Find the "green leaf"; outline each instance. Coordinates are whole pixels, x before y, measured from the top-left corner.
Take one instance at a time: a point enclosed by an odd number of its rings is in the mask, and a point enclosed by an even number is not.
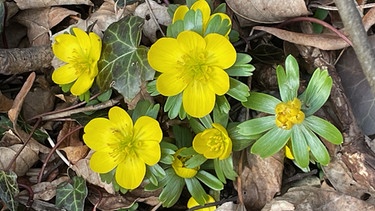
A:
[[[300,127],[304,127],[301,125],[294,125],[292,129],[291,140],[291,149],[296,162],[297,162],[300,167],[305,168],[309,165],[309,151],[305,136],[304,135],[301,130]]]
[[[216,13],[226,13],[226,3],[221,3],[220,5],[216,7],[213,13],[213,14]]]
[[[260,134],[268,130],[269,130],[276,125],[275,120],[275,116],[265,116],[267,117],[262,117],[249,120],[245,121],[241,123],[237,126],[239,130],[237,131],[241,134],[246,135],[255,135]]]
[[[169,4],[168,7],[167,11],[171,18],[173,18],[174,14],[174,13],[178,7],[180,5],[174,4]]]
[[[117,90],[120,94],[124,96],[125,102],[130,102],[141,90],[142,84],[149,80],[153,79],[155,72],[149,65],[147,59],[147,48],[143,46],[139,46],[141,38],[141,32],[144,19],[136,16],[128,16],[110,25],[104,33],[103,42],[102,55],[98,63],[99,73],[96,79],[96,81],[101,90],[106,90],[111,87]]]
[[[231,29],[231,24],[229,20],[227,19],[221,19],[223,18],[219,15],[217,15],[212,18],[211,18],[207,24],[206,29],[204,35],[205,36],[211,33],[216,33],[225,36]]]
[[[197,0],[186,0],[186,5],[190,8],[196,1]]]
[[[147,91],[151,96],[155,96],[160,95],[160,94],[157,89],[156,86],[156,80],[154,80],[149,82],[148,82],[146,87]]]
[[[203,34],[203,18],[202,11],[199,9],[195,11],[193,10],[189,10],[185,15],[183,20],[184,26],[184,30],[187,30],[196,32],[202,36]]]
[[[176,94],[178,95],[168,97],[164,107],[164,111],[169,113],[168,114],[169,119],[173,119],[177,117],[179,114],[180,110],[182,107],[182,93]]]
[[[247,101],[242,103],[245,107],[258,111],[271,114],[275,114],[275,109],[276,105],[280,103],[281,101],[278,99],[270,95],[262,93],[254,92],[250,92],[250,96],[247,99]]]
[[[205,128],[212,128],[212,124],[213,122],[210,115],[209,114],[201,118],[199,118],[200,122],[204,125]]]
[[[222,190],[224,187],[223,183],[216,177],[213,175],[203,170],[201,170],[196,174],[196,178],[206,185],[210,188],[214,190]]]
[[[166,176],[160,182],[161,185],[165,185],[162,191],[159,196],[159,201],[162,202],[163,206],[168,208],[169,207],[173,206],[178,200],[185,185],[184,179],[176,175],[173,169],[172,170],[171,168],[166,170]]]
[[[302,109],[306,116],[309,116],[313,114],[322,107],[327,100],[330,94],[332,85],[332,78],[328,75],[328,71],[327,70],[323,70],[323,71],[318,68],[319,69],[316,69],[305,91],[301,94],[300,98],[303,103]]]
[[[144,116],[148,116],[153,118],[156,119],[160,108],[160,105],[158,104],[153,105],[150,101],[146,100],[142,100],[138,102],[136,106],[133,110],[128,111],[131,115],[133,122],[136,122],[139,117]]]
[[[97,98],[100,102],[105,102],[109,100],[112,94],[112,89],[108,89],[108,90],[99,95]]]
[[[314,16],[313,17],[318,19],[323,20],[327,17],[328,13],[328,10],[317,8],[316,9],[314,13]],[[313,31],[314,33],[318,34],[322,33],[323,29],[323,26],[319,24],[316,23],[312,23]]]
[[[223,160],[218,160],[219,164],[223,170],[224,174],[226,178],[231,180],[234,181],[238,175],[237,174],[234,170],[233,162],[232,157],[233,156],[229,156],[229,157]]]
[[[156,164],[152,166],[147,166],[147,168],[150,172],[150,173],[158,178],[162,178],[166,176],[166,174],[162,167],[158,164]]]
[[[188,168],[195,168],[201,165],[206,161],[207,161],[207,157],[206,159],[203,155],[199,154],[197,154],[195,155],[185,162],[185,166]]]
[[[295,58],[291,55],[288,55],[285,61],[285,69],[280,65],[277,66],[276,71],[277,75],[278,83],[281,99],[285,102],[293,100],[297,95],[298,90],[299,86],[299,67],[297,62]]]
[[[251,153],[257,154],[264,158],[268,157],[273,155],[282,149],[285,145],[289,139],[291,135],[291,130],[285,130],[276,126],[262,136],[255,142],[251,148]]]
[[[248,64],[252,59],[250,55],[242,53],[237,53],[237,55],[236,62],[229,68],[225,70],[228,74],[229,75],[233,77],[240,76],[246,77],[247,76],[251,76],[253,71],[255,70],[255,67],[253,65],[249,64]]]
[[[207,196],[207,194],[198,180],[194,177],[190,178],[186,178],[184,179],[188,190],[189,192],[192,196],[198,203],[198,204],[203,205],[205,204]]]
[[[225,96],[216,96],[216,100],[213,112],[213,119],[215,123],[220,123],[224,128],[227,126],[229,118],[229,114],[230,106]]]
[[[230,79],[230,88],[228,92],[227,93],[228,95],[241,102],[245,102],[246,101],[248,96],[249,96],[249,87],[245,84],[235,79],[231,78]]]
[[[180,125],[174,125],[172,128],[174,136],[176,140],[176,144],[179,148],[184,147],[190,147],[192,143],[193,137],[192,133],[191,132],[188,128],[179,126]]]
[[[206,129],[200,121],[197,120],[199,119],[194,118],[190,118],[189,120],[190,126],[194,132],[196,134],[197,134],[204,131]]]
[[[221,164],[218,159],[214,159],[213,162],[214,160],[214,167],[216,175],[221,182],[225,184],[226,182],[226,178],[224,174],[224,171]]]
[[[305,127],[301,127],[302,133],[304,134],[308,144],[311,152],[315,158],[317,162],[321,163],[323,165],[327,165],[330,161],[330,156],[326,148],[319,138],[310,130]]]
[[[167,34],[166,32],[167,37],[177,38],[178,34],[183,31],[184,31],[184,22],[183,20],[179,20],[175,22],[174,23],[169,25],[167,29]]]
[[[10,210],[17,210],[18,205],[18,201],[14,199],[18,194],[19,192],[17,180],[17,176],[14,172],[10,171],[11,172],[6,172],[2,170],[0,170],[0,198],[6,205]]]
[[[81,177],[76,176],[72,178],[73,184],[69,183],[63,183],[59,185],[58,186],[56,192],[56,205],[57,207],[72,211],[79,211],[84,210],[84,204],[88,191],[86,185],[86,180]]]
[[[244,135],[240,133],[239,132],[239,128],[236,126],[240,124],[238,123],[230,123],[227,128],[228,134],[232,141],[232,151],[238,151],[242,150],[251,145],[255,142],[255,140],[259,138],[262,135]]]
[[[343,138],[342,134],[334,125],[327,121],[321,118],[314,116],[309,116],[304,120],[303,124],[308,128],[322,137],[328,141],[334,144],[339,144],[343,143]]]

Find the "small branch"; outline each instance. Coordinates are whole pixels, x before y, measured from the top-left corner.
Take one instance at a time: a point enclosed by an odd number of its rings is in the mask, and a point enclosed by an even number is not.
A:
[[[10,75],[17,74],[39,70],[43,68],[47,68],[51,67],[51,61],[53,57],[51,46],[47,45],[48,46],[41,46],[26,48],[1,49],[0,50],[0,74]]]
[[[353,48],[356,54],[363,71],[371,87],[373,94],[375,94],[375,54],[369,41],[366,32],[362,23],[361,17],[359,12],[356,7],[356,5],[353,0],[335,0],[335,3],[338,9],[339,13],[344,25],[345,29],[353,43]]]

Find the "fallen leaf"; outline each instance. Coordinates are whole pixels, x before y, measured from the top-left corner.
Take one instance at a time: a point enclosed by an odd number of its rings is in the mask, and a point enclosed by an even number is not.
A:
[[[33,89],[26,95],[25,100],[22,106],[22,110],[23,118],[27,120],[32,118],[33,117],[46,112],[52,111],[54,107],[54,100],[55,98],[51,90],[47,89],[44,89],[37,87]]]
[[[23,176],[39,159],[38,154],[30,148],[31,147],[26,146],[17,157],[17,158],[11,169],[19,176]],[[14,157],[21,148],[22,148],[23,144],[17,144],[7,147],[0,147],[0,169],[6,169]]]
[[[270,201],[274,198],[275,194],[279,193],[281,188],[283,168],[283,158],[284,160],[283,152],[280,152],[271,157],[267,158],[262,158],[257,155],[251,154],[247,151],[247,163],[245,159],[243,162],[248,164],[244,166],[242,171],[240,170],[238,171],[240,175],[239,176],[241,180],[241,189],[243,197],[243,202],[248,210],[260,210],[266,203]]]
[[[52,6],[65,5],[78,5],[80,4],[93,6],[93,3],[89,0],[15,0],[16,3],[18,7],[22,10],[33,8],[40,8]]]
[[[143,27],[143,34],[148,38],[154,43],[157,39],[157,35],[156,34],[160,27],[156,24],[160,24],[166,26],[170,24],[171,23],[171,19],[167,11],[168,8],[159,4],[154,1],[149,1],[152,12],[151,12],[147,3],[147,2],[144,3],[139,5],[136,9],[134,13],[134,15],[138,16],[144,19],[145,19]],[[152,15],[154,15],[156,19],[154,19]],[[157,21],[157,23],[154,22]]]
[[[301,16],[308,15],[309,13],[306,7],[306,4],[304,0],[286,0],[282,1],[276,0],[266,0],[268,1],[260,0],[226,0],[227,5],[232,9],[235,13],[244,18],[255,22],[264,23],[276,23],[281,22],[289,18]]]
[[[34,196],[33,200],[37,200],[42,199],[40,200],[48,201],[55,197],[56,193],[56,189],[59,184],[69,181],[69,177],[67,176],[62,176],[57,179],[52,181],[53,182],[42,182],[31,186],[32,191],[33,189]],[[20,195],[26,195],[27,193],[27,191],[25,190],[20,192]]]
[[[346,42],[337,36],[333,34],[309,34],[293,32],[277,28],[271,27],[260,26],[256,26],[252,28],[255,30],[259,30],[264,31],[273,35],[283,40],[296,44],[311,46],[324,50],[336,50],[344,48],[350,46]]]
[[[84,158],[87,154],[89,150],[89,148],[85,145],[81,146],[70,146],[62,148],[59,148],[59,150],[61,150],[65,152],[69,161],[74,165],[75,164],[80,160]]]
[[[4,95],[3,95],[1,91],[0,92],[0,103],[1,101],[0,107],[0,111],[1,113],[5,112],[4,113],[8,112],[11,108],[13,104],[13,100],[10,99]]]
[[[14,20],[20,23],[28,28],[28,36],[31,46],[36,46],[45,45],[50,43],[50,38],[49,33],[51,28],[55,26],[68,16],[73,15],[78,15],[78,13],[74,11],[65,8],[59,7],[48,7],[44,8],[41,8],[25,10],[19,12],[14,18]]]
[[[289,189],[288,192],[281,196],[274,199],[263,208],[262,211],[297,210],[295,211],[302,210],[374,210],[375,206],[357,198],[353,197],[331,190],[327,190],[320,188],[315,187],[303,186]]]

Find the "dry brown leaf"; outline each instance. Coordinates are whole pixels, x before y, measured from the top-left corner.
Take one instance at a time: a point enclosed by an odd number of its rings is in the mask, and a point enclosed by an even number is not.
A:
[[[261,30],[271,34],[283,40],[296,44],[311,46],[324,50],[336,50],[344,48],[350,46],[346,42],[337,36],[332,34],[308,34],[293,32],[285,30],[272,27],[256,26],[252,29],[258,30]]]
[[[235,13],[244,18],[255,22],[264,23],[277,23],[292,17],[296,17],[310,14],[309,13],[304,0],[285,0],[281,1],[277,0],[225,0],[228,5]]]
[[[57,186],[62,183],[65,182],[69,181],[69,177],[67,176],[62,176],[57,179],[51,182],[44,182],[38,183],[30,187],[33,189],[34,196],[33,200],[37,200],[42,199],[40,200],[48,201],[55,197],[56,193]],[[28,194],[26,190],[25,190],[19,193],[21,194],[18,195],[26,195]]]
[[[4,95],[3,95],[1,91],[0,92],[0,103],[1,101],[0,107],[0,111],[1,113],[5,113],[8,112],[11,108],[13,104],[13,100],[10,99]]]
[[[12,170],[19,176],[23,176],[35,163],[39,158],[37,153],[30,148],[30,147],[26,146],[17,157],[17,158],[14,165],[13,163]],[[11,161],[23,145],[21,144],[17,144],[7,147],[0,147],[0,168],[3,169],[7,168]]]
[[[57,138],[57,142],[58,142],[63,138],[65,137],[65,140],[58,146],[61,147],[61,148],[69,146],[82,146],[83,144],[82,140],[81,142],[80,132],[78,131],[73,132],[75,133],[69,134],[70,132],[71,131],[78,127],[78,124],[74,122],[65,122],[63,125],[63,127],[60,131]]]
[[[135,16],[138,16],[144,19],[143,31],[144,35],[148,38],[154,43],[157,39],[156,33],[159,29],[159,27],[155,22],[155,21],[152,17],[151,11],[149,9],[147,2],[145,2],[137,7],[134,13]],[[168,8],[159,4],[154,1],[149,1],[152,9],[152,13],[153,13],[158,23],[159,24],[167,26],[171,23],[171,19],[167,11]]]
[[[44,89],[37,87],[29,91],[26,97],[22,107],[22,112],[24,119],[28,120],[29,119],[40,114],[47,112],[52,111],[54,107],[54,101],[55,97],[50,89]]]
[[[248,164],[244,166],[243,171],[239,170],[240,174],[239,176],[241,180],[241,190],[243,197],[243,201],[245,205],[248,210],[259,210],[268,202],[272,200],[276,193],[280,192],[282,180],[283,166],[283,158],[284,160],[283,152],[280,152],[271,157],[265,159],[253,154],[247,153],[247,162]],[[246,163],[246,161],[242,162]]]
[[[53,6],[64,5],[76,5],[80,4],[93,6],[93,3],[89,0],[15,0],[16,3],[18,7],[22,10],[33,8],[41,8]]]
[[[335,191],[314,187],[305,186],[303,187],[298,187],[289,189],[287,193],[280,197],[277,197],[265,206],[262,210],[263,211],[295,210],[297,211],[302,210],[375,210],[375,206],[357,198],[346,195]]]
[[[76,164],[71,167],[77,174],[78,175],[84,178],[87,182],[105,189],[108,193],[113,194],[115,194],[115,191],[112,184],[108,184],[104,182],[101,181],[99,174],[93,171],[92,170],[89,166],[89,159],[91,156],[90,152],[89,154],[86,158],[79,160]]]
[[[70,146],[62,148],[59,148],[59,150],[61,150],[65,152],[69,161],[74,165],[75,164],[80,160],[84,158],[87,154],[89,150],[89,148],[85,145],[81,146]]]
[[[49,32],[51,28],[55,26],[59,23],[65,18],[70,15],[78,15],[78,13],[74,11],[59,7],[49,7],[45,8],[32,9],[21,11],[14,17],[14,20],[20,23],[28,28],[28,36],[31,46],[38,46],[43,45],[50,44]]]

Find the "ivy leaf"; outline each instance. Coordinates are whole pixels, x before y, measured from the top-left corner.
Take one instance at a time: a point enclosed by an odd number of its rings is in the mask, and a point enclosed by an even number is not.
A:
[[[13,172],[6,172],[1,170],[0,173],[0,198],[6,205],[10,210],[17,210],[18,204],[14,197],[19,193],[18,187],[17,184],[17,175]]]
[[[60,208],[63,208],[67,210],[76,211],[83,210],[84,208],[84,202],[88,192],[86,185],[86,181],[81,177],[76,176],[72,178],[73,182],[73,184],[69,183],[64,183],[60,184],[57,188],[56,195],[56,206]]]
[[[134,16],[128,16],[110,25],[104,33],[102,51],[102,55],[98,63],[99,73],[96,81],[99,87],[103,90],[113,87],[115,89],[124,96],[125,102],[129,102],[140,92],[142,83],[153,79],[155,72],[149,65],[147,59],[147,48],[143,46],[139,46],[141,38],[141,31],[144,20],[142,18]]]

